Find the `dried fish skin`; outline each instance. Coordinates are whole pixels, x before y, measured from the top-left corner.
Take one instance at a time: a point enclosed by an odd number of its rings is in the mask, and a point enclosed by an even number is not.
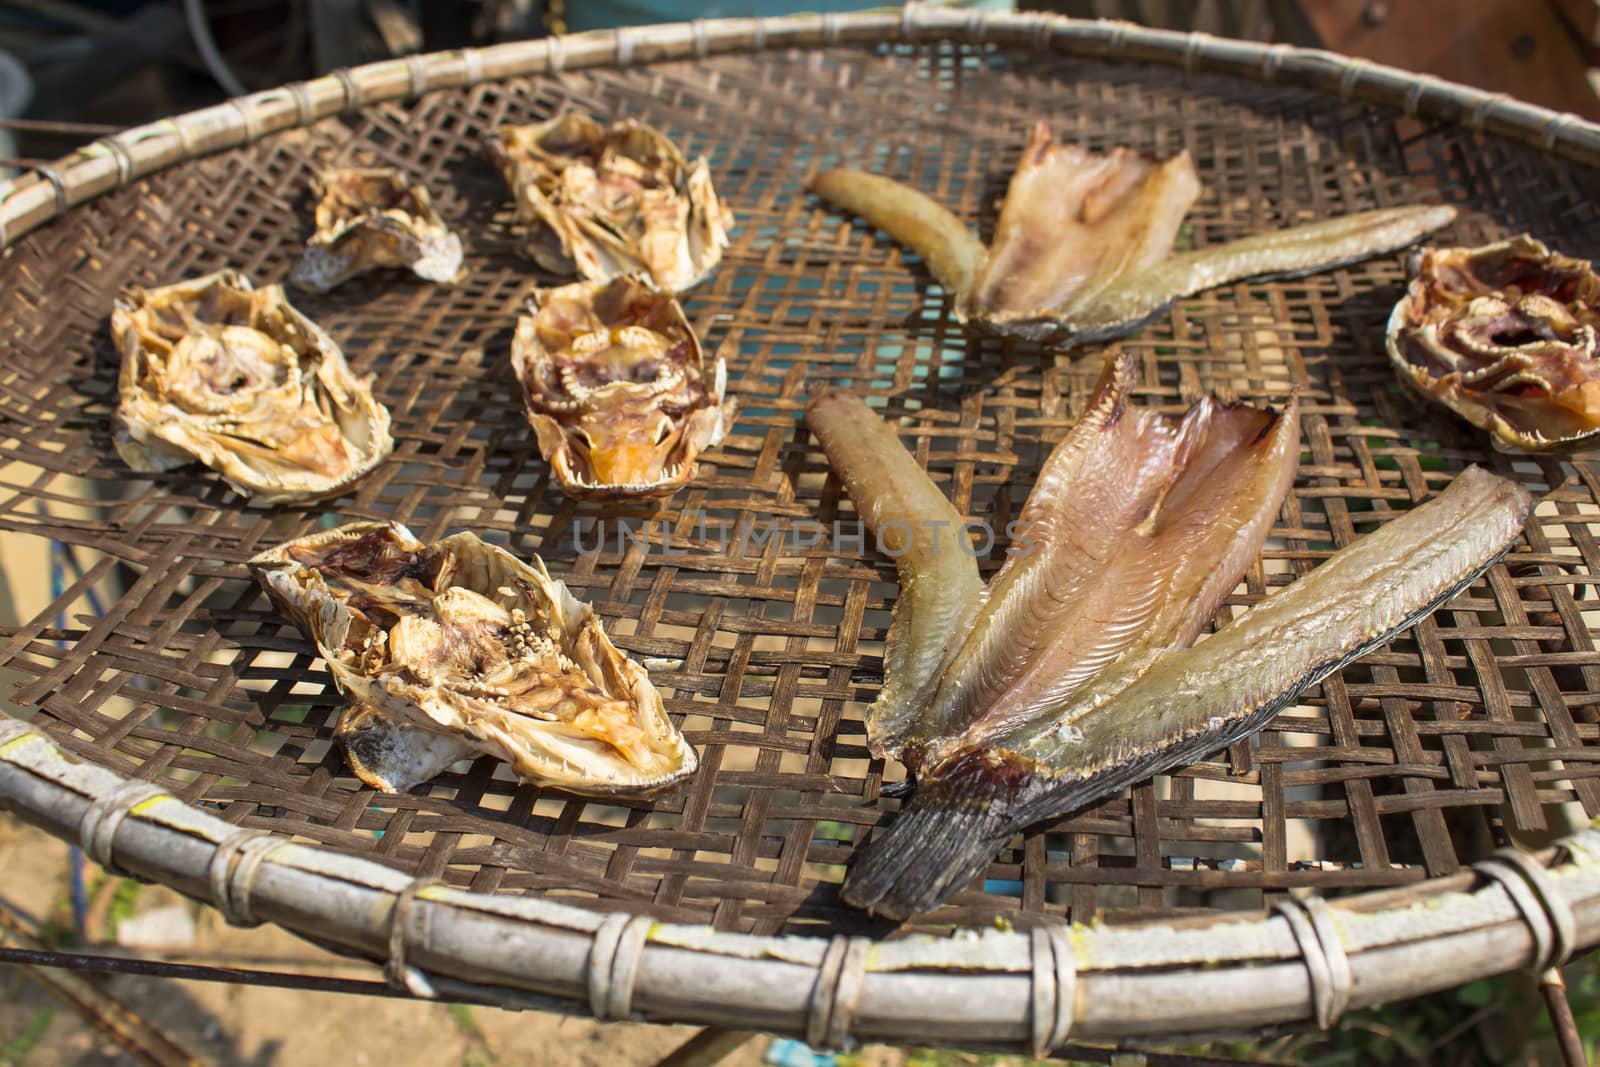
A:
[[[486,141],[485,150],[513,194],[518,221],[529,228],[527,252],[542,267],[554,273],[602,281],[626,274],[644,274],[660,289],[682,293],[715,269],[728,243],[734,216],[714,190],[705,158],[687,163],[675,145],[658,130],[628,118],[605,127],[585,113],[570,111],[544,122],[525,126],[505,125]]]
[[[1534,452],[1566,451],[1590,445],[1600,433],[1600,277],[1588,262],[1559,254],[1527,235],[1477,248],[1424,248],[1413,259],[1407,292],[1392,313],[1386,331],[1386,349],[1400,379],[1418,393],[1492,434],[1493,442],[1504,450]]]
[[[698,758],[668,717],[645,670],[614,647],[595,614],[534,558],[531,565],[465,531],[426,546],[398,523],[357,523],[282,544],[250,560],[250,568],[278,610],[315,642],[341,692],[356,704],[360,716],[341,728],[347,741],[364,735],[371,747],[347,747],[347,758],[364,780],[417,784],[421,768],[446,766],[465,751],[504,759],[520,780],[591,796],[650,794],[684,779],[695,771]]]
[[[988,739],[987,747],[958,749],[928,771],[893,825],[860,853],[841,893],[848,903],[897,920],[930,909],[975,879],[1010,833],[1075,810],[1136,781],[1183,764],[1253,734],[1307,688],[1341,666],[1370,652],[1450,600],[1487,570],[1517,539],[1535,502],[1529,493],[1507,480],[1471,466],[1438,495],[1336,553],[1316,570],[1256,605],[1208,639],[1186,649],[1144,651],[1118,661],[1053,713]]]
[[[122,357],[119,379],[119,405],[113,417],[113,440],[124,461],[136,471],[166,471],[197,460],[216,470],[235,491],[261,505],[302,503],[338,493],[374,469],[393,450],[389,411],[373,397],[371,376],[356,378],[332,338],[289,304],[280,285],[256,288],[238,272],[227,270],[155,289],[130,288],[115,302],[110,329]]]
[[[812,193],[842,209],[861,216],[919,254],[934,277],[956,297],[956,313],[961,322],[965,320],[968,297],[984,269],[990,251],[962,221],[942,205],[916,189],[883,176],[848,168],[838,168],[814,175],[807,184]]]
[[[1235,280],[1303,275],[1368,258],[1406,245],[1454,220],[1455,210],[1447,206],[1391,208],[1359,213],[1173,255],[1182,221],[1199,193],[1198,177],[1186,152],[1164,162],[1151,161],[1121,147],[1103,155],[1056,143],[1047,123],[1033,128],[1002,205],[992,246],[986,248],[957,217],[918,191],[884,177],[841,168],[814,176],[809,187],[820,197],[873,223],[920,255],[938,282],[952,293],[956,319],[988,331],[1070,347],[1119,337],[1140,328],[1179,298]]]
[[[451,282],[461,273],[463,254],[460,238],[451,232],[434,209],[428,190],[391,168],[337,168],[314,178],[316,229],[289,280],[295,285],[322,293],[359,274],[381,268],[407,268],[424,281]]]
[[[885,645],[883,687],[866,714],[869,747],[874,755],[901,758],[905,741],[915,729],[939,680],[950,634],[966,632],[983,599],[984,589],[971,545],[962,543],[963,518],[901,443],[895,431],[856,395],[830,390],[809,401],[804,418],[857,507],[863,523],[895,558],[900,587]]]
[[[529,312],[520,317],[512,345],[512,367],[522,387],[525,410],[542,452],[564,493],[578,499],[619,499],[669,495],[696,476],[699,454],[721,442],[732,424],[738,404],[726,396],[726,366],[720,355],[707,367],[699,341],[676,300],[637,277],[625,276],[604,282],[580,282],[535,294]]]

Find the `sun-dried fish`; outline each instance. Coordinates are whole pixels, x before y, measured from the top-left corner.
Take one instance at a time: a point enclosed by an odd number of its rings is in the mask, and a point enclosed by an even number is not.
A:
[[[427,189],[390,168],[338,168],[320,175],[313,182],[318,201],[315,211],[316,229],[289,280],[298,286],[324,292],[360,273],[386,267],[406,268],[425,281],[450,282],[461,272],[463,254],[460,239],[451,232],[434,209]]]
[[[464,737],[420,728],[367,704],[354,704],[341,712],[334,734],[344,751],[347,764],[362,782],[380,791],[399,793],[429,781],[458,761],[474,758],[480,751]]]
[[[1363,212],[1173,255],[1182,221],[1201,189],[1188,152],[1158,164],[1121,147],[1104,156],[1055,142],[1047,124],[1040,121],[1032,131],[1001,208],[992,245],[987,247],[955,215],[919,191],[885,177],[844,168],[815,175],[810,188],[824,199],[871,222],[921,255],[933,276],[953,295],[956,318],[1002,333],[1075,346],[1131,333],[1183,296],[1244,278],[1285,277],[1320,271],[1407,245],[1455,218],[1449,206],[1404,207]]]
[[[1540,452],[1572,450],[1593,442],[1600,433],[1600,279],[1589,262],[1558,254],[1526,235],[1478,248],[1424,248],[1412,259],[1409,289],[1392,313],[1386,333],[1387,352],[1403,383],[1492,434],[1497,445],[1513,450]]]
[[[488,754],[506,761],[520,780],[588,795],[644,794],[689,777],[698,765],[696,755],[669,719],[645,670],[614,647],[592,609],[579,601],[534,558],[532,566],[464,531],[427,546],[398,523],[357,523],[283,544],[252,559],[249,566],[279,611],[315,642],[341,692],[354,703],[338,726],[349,764],[364,781],[379,788],[409,788],[466,756]]]
[[[165,471],[197,460],[218,471],[236,491],[263,505],[303,502],[337,493],[373,469],[393,448],[388,410],[373,398],[372,377],[356,379],[332,338],[289,304],[280,285],[257,288],[233,270],[155,289],[131,288],[115,302],[110,329],[122,355],[118,408],[113,418],[114,442],[125,462],[137,471]]]
[[[914,793],[894,823],[861,850],[842,889],[846,902],[897,919],[932,908],[978,876],[1008,835],[1250,735],[1308,686],[1416,621],[1474,579],[1512,543],[1533,504],[1525,490],[1474,467],[1439,497],[1389,522],[1197,645],[1196,640],[1260,550],[1292,479],[1300,448],[1295,402],[1279,414],[1204,398],[1178,422],[1130,403],[1136,367],[1128,356],[1112,356],[1088,410],[1049,458],[1020,518],[1031,551],[1014,554],[977,598],[963,567],[959,582],[907,554],[899,562],[902,584],[918,592],[908,613],[897,611],[889,642],[912,646],[886,658],[885,691],[915,692],[911,700],[871,708],[868,728],[880,750],[899,754],[914,777]],[[876,417],[860,402],[834,395],[813,402],[807,419],[870,528],[894,519],[912,528],[949,519],[936,490],[895,438],[860,428]],[[961,620],[951,627],[916,625],[921,612]],[[937,667],[899,678],[904,663]]]
[[[687,164],[677,147],[659,131],[629,118],[606,127],[580,112],[567,112],[551,120],[528,126],[503,126],[485,142],[487,155],[499,168],[514,197],[518,221],[529,227],[527,253],[543,267],[555,273],[602,281],[624,274],[644,274],[659,288],[677,293],[688,289],[718,265],[734,218],[715,192],[705,158]]]
[[[737,401],[725,398],[726,368],[720,356],[707,368],[697,339],[676,299],[626,275],[607,282],[581,282],[536,294],[529,313],[521,316],[512,347],[512,365],[522,387],[528,419],[563,491],[576,498],[601,499],[671,494],[695,476],[699,454],[720,442],[733,422]]]
[[[805,417],[863,518],[896,561],[900,587],[886,641],[883,687],[866,716],[869,745],[875,755],[901,756],[903,742],[915,726],[937,685],[949,635],[966,632],[985,592],[974,554],[963,545],[963,519],[900,442],[894,430],[852,394],[828,391],[809,403]]]

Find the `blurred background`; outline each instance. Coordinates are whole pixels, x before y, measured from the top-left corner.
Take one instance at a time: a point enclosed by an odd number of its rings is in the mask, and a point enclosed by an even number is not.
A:
[[[861,8],[861,0],[791,0],[764,4],[744,0],[313,0],[27,0],[0,4],[0,118],[48,124],[15,131],[15,142],[0,142],[0,153],[7,161],[54,158],[100,133],[353,64],[416,52],[620,25],[685,19]],[[1592,72],[1600,63],[1600,2],[1587,0],[940,0],[941,4],[968,9],[1040,8],[1075,16],[1126,19],[1148,25],[1329,49],[1514,95],[1550,107],[1600,119]]]

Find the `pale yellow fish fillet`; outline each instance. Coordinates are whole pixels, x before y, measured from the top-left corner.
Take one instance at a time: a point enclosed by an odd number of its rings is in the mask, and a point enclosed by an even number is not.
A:
[[[1121,147],[1101,157],[1074,146],[1055,144],[1046,124],[1035,126],[1013,177],[998,220],[993,245],[964,313],[970,317],[997,322],[1036,317],[1044,308],[1066,317],[1079,307],[1092,307],[1094,299],[1117,281],[1155,266],[1170,253],[1182,222],[1200,192],[1199,181],[1187,152],[1159,165]]]
[[[867,716],[869,745],[876,754],[897,756],[937,679],[947,634],[963,630],[977,608],[983,588],[973,551],[962,543],[961,517],[897,438],[897,434],[860,399],[848,393],[828,392],[809,402],[805,419],[857,507],[864,525],[896,559],[901,588],[886,641],[884,686]]]
[[[1378,646],[1449,600],[1493,563],[1517,537],[1533,506],[1532,496],[1515,484],[1473,466],[1439,496],[1384,524],[1202,642],[1188,648],[1135,648],[1116,660],[1067,700],[1024,721],[943,750],[936,764],[925,768],[910,801],[886,833],[874,837],[854,862],[841,894],[847,903],[899,919],[932,908],[975,878],[1010,833],[1081,808],[1112,792],[1247,737],[1324,676]]]

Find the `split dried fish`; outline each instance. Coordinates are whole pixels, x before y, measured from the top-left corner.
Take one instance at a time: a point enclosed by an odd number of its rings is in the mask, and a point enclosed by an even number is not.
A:
[[[699,342],[677,301],[637,278],[625,276],[605,282],[581,282],[536,294],[530,313],[521,317],[512,347],[512,365],[522,387],[528,419],[563,491],[576,498],[605,499],[671,494],[695,477],[698,455],[721,441],[734,420],[736,401],[725,398],[727,368],[720,357],[706,368]]]
[[[318,201],[315,211],[316,229],[290,279],[297,286],[324,292],[360,273],[386,267],[406,268],[425,281],[450,282],[461,272],[463,257],[461,239],[451,232],[434,209],[427,189],[406,179],[399,171],[389,168],[339,168],[313,179]]]
[[[486,754],[505,760],[522,781],[588,795],[646,794],[666,787],[694,773],[698,758],[668,717],[645,670],[614,647],[592,609],[579,601],[534,558],[532,566],[464,531],[427,546],[398,523],[356,523],[282,544],[252,559],[249,566],[279,611],[315,642],[341,692],[353,702],[336,731],[353,771],[374,788],[403,789],[426,780],[460,758]]]
[[[1032,131],[1000,211],[992,246],[986,247],[959,218],[927,196],[890,178],[842,168],[814,176],[809,187],[824,199],[871,222],[920,255],[935,278],[954,295],[956,318],[1002,333],[1072,346],[1118,337],[1139,328],[1179,298],[1236,280],[1309,274],[1402,247],[1454,220],[1455,210],[1447,206],[1404,207],[1363,212],[1179,254],[1172,253],[1182,222],[1201,189],[1187,151],[1161,164],[1119,147],[1104,156],[1055,142],[1047,123],[1039,122]]]
[[[912,774],[915,789],[896,820],[860,852],[841,891],[845,902],[897,920],[933,907],[978,877],[1007,836],[1246,737],[1323,676],[1386,641],[1468,585],[1513,542],[1533,504],[1524,489],[1472,467],[1438,497],[1385,524],[1198,644],[1194,643],[1257,555],[1290,486],[1300,450],[1295,400],[1279,414],[1205,398],[1177,422],[1130,402],[1137,369],[1129,356],[1113,355],[1087,411],[1048,459],[1020,517],[1031,551],[1013,554],[984,589],[970,552],[949,540],[898,556],[902,593],[888,637],[884,690],[867,715],[873,751],[900,757]],[[889,429],[854,397],[830,393],[811,403],[806,418],[869,528],[948,530],[953,511]]]
[[[165,471],[197,460],[218,471],[236,491],[260,504],[300,503],[337,493],[371,471],[393,449],[389,411],[372,396],[372,377],[355,378],[334,340],[289,304],[278,284],[258,289],[236,271],[225,271],[156,289],[130,288],[115,302],[110,329],[122,356],[118,408],[113,418],[114,441],[120,455],[136,471]]]
[[[554,273],[604,281],[625,274],[644,274],[659,288],[673,292],[686,291],[719,264],[734,217],[714,191],[705,158],[687,164],[677,147],[656,129],[630,119],[604,126],[580,112],[567,112],[549,121],[527,126],[503,126],[485,142],[488,157],[497,165],[514,197],[518,221],[529,227],[528,254],[543,267]]]
[[[1536,452],[1572,450],[1593,442],[1600,433],[1600,279],[1589,262],[1558,254],[1526,235],[1478,248],[1424,248],[1412,259],[1409,289],[1392,313],[1386,333],[1387,352],[1403,383],[1492,434],[1497,445],[1512,450]]]

